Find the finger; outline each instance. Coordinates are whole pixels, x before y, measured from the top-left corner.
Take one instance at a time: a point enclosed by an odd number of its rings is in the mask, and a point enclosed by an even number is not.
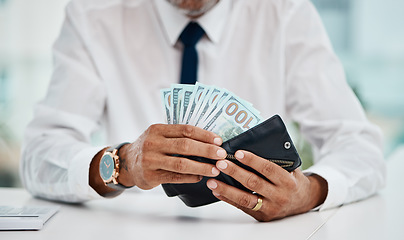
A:
[[[221,171],[226,174],[232,177],[239,182],[244,186],[254,192],[256,192],[264,196],[272,196],[276,192],[275,187],[273,184],[253,173],[238,166],[232,162],[227,160],[221,160],[216,163],[216,167]]]
[[[166,139],[166,143],[161,146],[161,152],[168,154],[177,154],[191,156],[198,156],[213,159],[224,159],[226,156],[226,151],[221,147],[210,144],[200,142],[192,139],[186,138],[169,138],[171,139]]]
[[[244,207],[239,205],[235,202],[234,202],[227,198],[223,196],[218,193],[213,191],[212,194],[217,198],[220,200],[221,200],[240,209],[244,211],[248,210],[253,211],[250,209],[248,209]]]
[[[159,124],[161,125],[154,125],[156,129],[154,130],[159,132],[164,136],[168,138],[188,138],[207,143],[214,144],[218,146],[222,145],[222,141],[221,137],[214,133],[195,126],[189,125],[182,125],[178,124],[170,125],[165,124],[167,125]]]
[[[183,183],[195,183],[199,182],[202,178],[202,176],[195,175],[189,174],[184,174],[172,172],[161,170],[160,170],[156,172],[158,175],[158,182],[159,184],[172,183],[178,184]]]
[[[292,175],[288,173],[288,172],[278,165],[266,159],[260,157],[250,152],[246,151],[238,150],[235,154],[236,159],[245,165],[249,166],[259,172],[269,180],[276,185],[282,186],[291,184],[295,184],[295,181]]]
[[[241,206],[227,198],[218,194],[219,193],[213,193],[215,197],[222,201],[226,202],[227,203],[234,206],[239,209],[252,216],[258,220],[257,216],[258,216],[262,215],[260,211],[253,211],[252,209],[246,208],[242,206]]]
[[[255,207],[258,201],[258,196],[252,194],[239,189],[228,185],[222,182],[212,179],[207,181],[207,187],[212,190],[212,192],[215,196],[221,200],[225,201],[234,206],[238,208],[243,209],[250,211],[251,209]],[[261,207],[260,211],[263,208]]]
[[[157,166],[151,166],[152,168],[155,167],[159,169],[182,174],[188,174],[212,177],[219,175],[220,171],[213,165],[211,164],[198,162],[187,158],[179,157],[168,156],[163,159],[154,163]]]

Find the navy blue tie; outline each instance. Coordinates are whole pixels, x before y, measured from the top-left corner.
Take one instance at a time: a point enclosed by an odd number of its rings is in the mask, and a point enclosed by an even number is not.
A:
[[[182,61],[181,78],[181,84],[195,84],[197,80],[198,59],[198,55],[196,49],[196,44],[201,38],[205,33],[198,23],[194,22],[190,22],[185,28],[181,34],[180,39],[184,46]]]

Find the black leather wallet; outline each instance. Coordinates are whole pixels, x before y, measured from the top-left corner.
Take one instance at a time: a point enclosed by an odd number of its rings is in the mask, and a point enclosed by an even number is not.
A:
[[[222,146],[228,153],[226,158],[239,166],[252,172],[266,179],[265,177],[253,169],[241,163],[235,159],[234,155],[237,150],[246,150],[277,164],[286,170],[290,172],[294,170],[301,165],[301,160],[294,145],[280,116],[276,115],[267,120],[223,143]],[[204,177],[199,183],[185,184],[164,184],[162,185],[165,192],[169,197],[178,196],[187,206],[196,207],[213,203],[219,201],[212,193],[212,191],[205,185],[209,177]],[[236,187],[245,191],[252,192],[237,181],[224,173],[220,173],[217,177],[214,178],[227,184]],[[193,156],[186,157],[196,161],[215,164],[216,160]]]

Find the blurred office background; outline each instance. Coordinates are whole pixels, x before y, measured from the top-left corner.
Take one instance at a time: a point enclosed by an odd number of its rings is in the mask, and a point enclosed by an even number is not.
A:
[[[370,119],[381,127],[385,135],[385,153],[387,158],[400,145],[404,144],[404,16],[404,1],[398,0],[312,0],[321,15],[336,52],[344,65],[349,83],[357,94],[364,106]],[[0,0],[0,186],[21,186],[18,174],[20,151],[24,128],[33,116],[33,107],[45,94],[52,70],[51,47],[59,32],[64,16],[64,7],[69,0]]]

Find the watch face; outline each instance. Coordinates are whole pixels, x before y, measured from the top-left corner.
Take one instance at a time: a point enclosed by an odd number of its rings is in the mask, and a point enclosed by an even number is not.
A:
[[[114,161],[111,155],[107,154],[105,154],[102,158],[100,164],[100,174],[103,180],[105,181],[109,181],[111,178],[113,173],[114,167]]]

